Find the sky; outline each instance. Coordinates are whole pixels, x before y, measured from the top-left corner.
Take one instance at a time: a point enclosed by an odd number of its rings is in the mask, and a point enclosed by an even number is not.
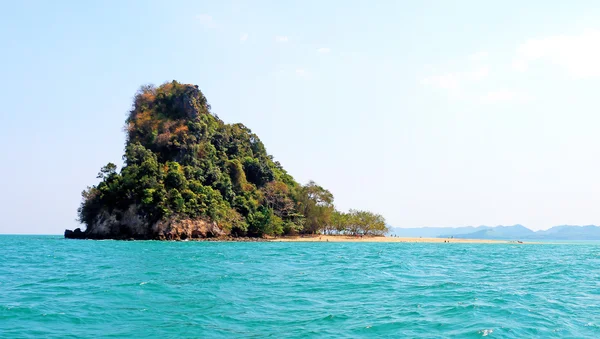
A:
[[[595,1],[279,1],[23,1],[4,2],[0,17],[0,123],[3,128],[0,134],[0,233],[60,234],[67,228],[80,227],[76,219],[82,190],[97,183],[96,174],[107,162],[121,163],[125,139],[122,126],[136,91],[141,85],[175,80],[198,85],[208,99],[214,113],[228,123],[241,122],[257,133],[269,151],[299,182],[315,181],[333,192],[337,209],[361,208],[382,214],[391,226],[406,227],[522,224],[534,230],[565,224],[577,225],[600,224],[600,115],[598,94],[600,75],[600,5]]]

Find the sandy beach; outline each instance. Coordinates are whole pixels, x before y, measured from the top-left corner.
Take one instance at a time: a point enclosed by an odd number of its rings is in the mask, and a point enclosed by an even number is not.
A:
[[[418,243],[476,243],[497,244],[518,243],[515,241],[494,240],[478,239],[458,239],[438,238],[404,237],[365,236],[363,237],[325,235],[319,236],[309,236],[279,237],[270,239],[270,241],[277,242],[395,242]]]

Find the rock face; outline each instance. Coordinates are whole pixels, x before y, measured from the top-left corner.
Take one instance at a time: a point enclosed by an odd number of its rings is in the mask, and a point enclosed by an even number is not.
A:
[[[202,94],[198,88],[198,86],[190,86],[184,94],[174,99],[173,107],[175,111],[181,112],[182,117],[189,120],[193,120],[199,116],[200,112],[198,108],[199,107],[205,108],[207,104]]]
[[[179,240],[209,238],[222,237],[225,233],[216,223],[202,219],[198,219],[180,218],[176,216],[163,220],[161,220],[153,224],[149,224],[138,214],[136,206],[131,206],[128,210],[123,213],[109,213],[105,211],[99,215],[95,223],[89,226],[85,232],[78,228],[74,230],[65,230],[64,237],[71,239],[114,239],[125,240],[129,239],[142,240]],[[119,221],[117,215],[122,215]]]
[[[223,231],[218,227],[216,223],[202,220],[194,220],[188,219],[176,220],[170,219],[166,221],[161,221],[153,225],[153,233],[158,240],[179,240],[194,239],[219,237],[225,235]]]
[[[70,230],[65,230],[64,235],[65,238],[74,239],[85,239],[85,233],[81,231],[81,229],[80,228],[76,228],[74,231]]]

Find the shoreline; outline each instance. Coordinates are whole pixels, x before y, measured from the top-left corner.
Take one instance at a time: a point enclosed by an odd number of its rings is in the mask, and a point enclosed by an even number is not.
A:
[[[469,243],[492,244],[523,244],[526,242],[519,242],[515,240],[501,240],[479,239],[436,238],[424,237],[397,237],[375,236],[365,236],[361,237],[337,235],[316,235],[314,236],[290,236],[273,238],[269,238],[268,241],[273,242],[368,242],[391,243]]]
[[[195,238],[177,239],[141,239],[122,237],[124,238],[71,238],[65,237],[65,239],[78,240],[94,240],[99,241],[104,240],[127,241],[142,241],[195,242],[330,242],[363,243],[455,243],[478,244],[535,244],[539,242],[525,242],[517,240],[468,239],[456,238],[411,237],[364,236],[332,235],[298,235],[296,236],[262,237],[232,237],[228,236],[222,237]]]

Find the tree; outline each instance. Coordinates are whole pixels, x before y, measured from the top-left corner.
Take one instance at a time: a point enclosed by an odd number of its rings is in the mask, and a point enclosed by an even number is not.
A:
[[[166,177],[164,182],[166,187],[175,189],[179,190],[185,188],[187,181],[179,163],[175,162],[168,162],[166,165],[168,169]]]
[[[282,182],[278,181],[271,181],[265,185],[262,189],[263,197],[263,202],[268,208],[272,209],[277,216],[281,218],[284,218],[294,211],[294,203],[290,197],[290,192],[286,184]]]
[[[108,164],[101,168],[100,172],[98,173],[97,178],[104,180],[115,174],[116,174],[117,167],[114,163],[110,162]]]
[[[333,195],[329,191],[318,185],[314,181],[310,181],[309,183],[301,188],[298,200],[300,206],[299,209],[305,220],[303,232],[310,234],[315,234],[325,228],[330,222],[331,215],[334,211],[333,202]]]
[[[354,235],[382,235],[386,233],[388,229],[385,223],[385,219],[381,215],[373,213],[368,211],[354,210],[350,210],[349,215],[348,213],[347,230],[348,232]]]
[[[256,158],[249,157],[245,157],[243,163],[243,167],[248,181],[254,184],[258,187],[261,187],[274,179],[274,175],[272,169],[266,164],[264,160],[260,160]]]
[[[347,232],[349,224],[350,218],[350,214],[346,213],[335,210],[332,214],[330,222],[326,228],[326,230],[329,234],[333,234],[334,232],[338,234],[342,234]]]
[[[250,215],[248,225],[248,233],[253,236],[275,235],[279,235],[283,233],[283,223],[282,219],[275,215],[274,215],[272,210],[261,205],[258,210],[258,211]]]

